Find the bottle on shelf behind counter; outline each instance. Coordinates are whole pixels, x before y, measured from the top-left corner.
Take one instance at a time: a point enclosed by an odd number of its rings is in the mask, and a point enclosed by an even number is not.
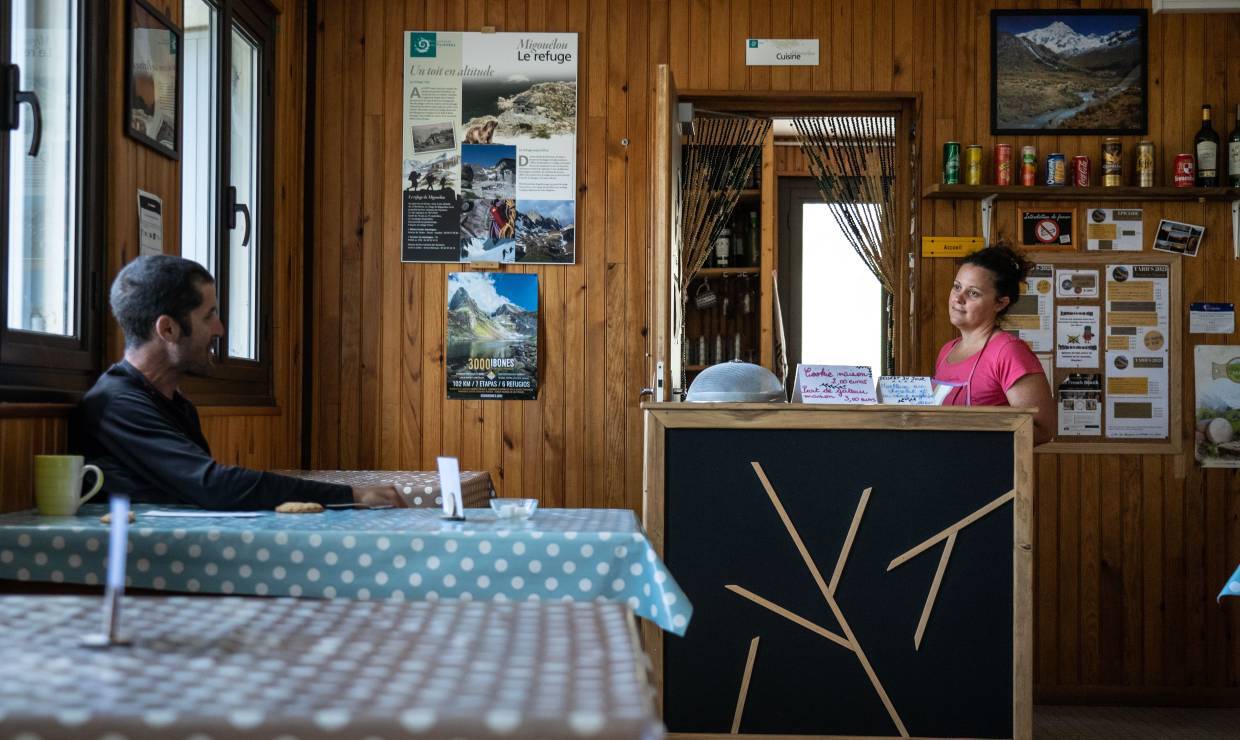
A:
[[[1194,139],[1194,151],[1196,158],[1196,170],[1195,183],[1197,187],[1215,187],[1219,185],[1218,153],[1219,145],[1218,133],[1213,130],[1211,118],[1211,105],[1205,103],[1202,107],[1202,125]]]
[[[1228,170],[1228,184],[1232,187],[1240,187],[1240,104],[1237,104],[1232,132],[1228,140],[1227,152]]]

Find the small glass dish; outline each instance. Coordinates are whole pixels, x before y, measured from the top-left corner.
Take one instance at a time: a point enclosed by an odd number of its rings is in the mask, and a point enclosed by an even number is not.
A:
[[[492,498],[489,505],[499,519],[526,519],[533,515],[538,507],[538,500],[531,498]]]

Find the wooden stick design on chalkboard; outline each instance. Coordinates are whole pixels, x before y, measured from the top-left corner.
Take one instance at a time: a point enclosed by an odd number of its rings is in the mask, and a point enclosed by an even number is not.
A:
[[[887,569],[888,573],[941,541],[947,540],[938,565],[914,635],[915,650],[919,650],[923,636],[958,534],[961,530],[1016,498],[1014,489],[987,504],[935,535],[893,559]]]
[[[753,667],[759,642],[759,636],[755,636],[751,641],[733,719],[731,734],[738,734],[740,723],[742,718]]]
[[[837,635],[736,585],[727,585],[727,589],[764,607],[851,650],[857,657],[875,690],[902,737],[910,737],[908,732],[835,599],[834,595],[872,489],[868,487],[863,491],[833,573],[830,586],[823,578],[764,471],[760,463],[755,461],[751,464],[776,512],[780,518],[844,634],[842,643]]]

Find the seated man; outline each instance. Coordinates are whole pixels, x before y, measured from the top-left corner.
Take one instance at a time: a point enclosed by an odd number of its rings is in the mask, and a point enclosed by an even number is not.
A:
[[[194,405],[178,391],[178,384],[187,372],[205,372],[211,363],[210,349],[214,339],[223,334],[213,277],[200,265],[190,260],[164,255],[139,258],[122,268],[111,289],[111,308],[125,335],[125,358],[107,370],[84,397],[71,422],[72,447],[103,471],[105,492],[128,493],[134,502],[189,504],[213,510],[270,509],[286,501],[407,506],[403,498],[391,485],[358,488],[293,478],[219,463],[213,459]]]

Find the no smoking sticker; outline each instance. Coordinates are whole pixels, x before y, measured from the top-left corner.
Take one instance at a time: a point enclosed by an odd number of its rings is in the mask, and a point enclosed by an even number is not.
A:
[[[1031,247],[1047,247],[1070,248],[1074,247],[1073,236],[1073,223],[1074,211],[1022,211],[1022,246]]]

